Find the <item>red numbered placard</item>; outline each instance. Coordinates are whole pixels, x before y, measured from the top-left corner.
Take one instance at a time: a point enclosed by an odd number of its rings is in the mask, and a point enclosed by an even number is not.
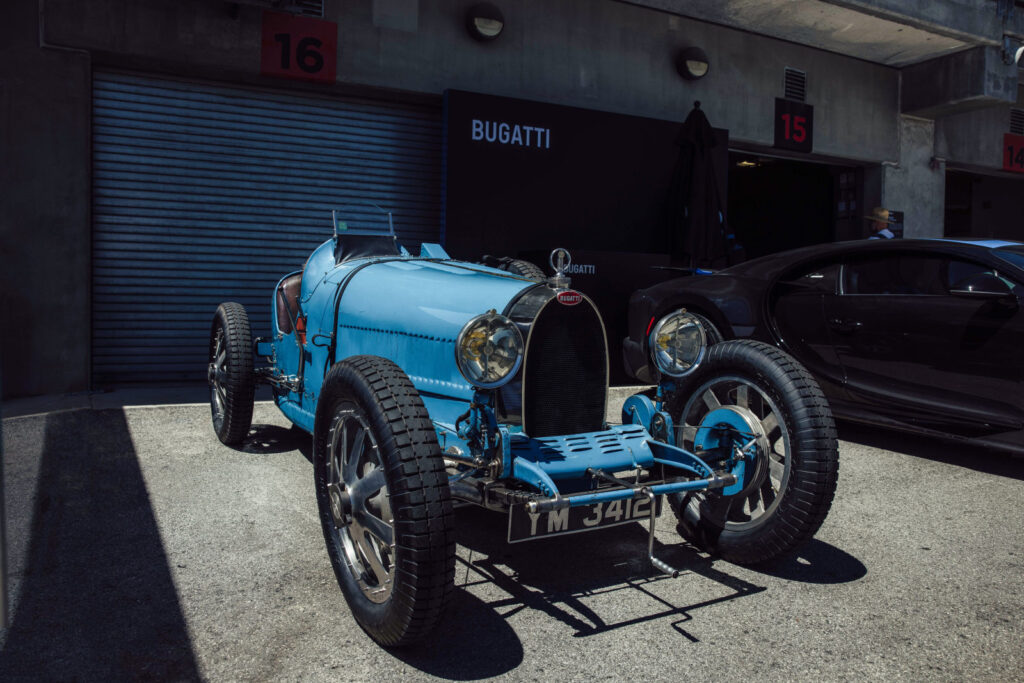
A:
[[[1024,136],[1007,133],[1004,134],[1003,153],[1003,163],[1002,168],[1005,170],[1024,173]]]
[[[813,148],[813,105],[777,97],[775,106],[774,137],[774,147],[803,152],[811,152]]]
[[[268,11],[263,13],[261,63],[261,73],[265,75],[322,82],[334,82],[336,77],[337,45],[337,23]]]

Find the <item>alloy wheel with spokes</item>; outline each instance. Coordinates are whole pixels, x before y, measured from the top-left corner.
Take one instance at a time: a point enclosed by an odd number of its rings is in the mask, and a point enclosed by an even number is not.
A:
[[[208,380],[210,385],[212,417],[216,429],[220,429],[225,419],[227,400],[226,390],[227,372],[226,344],[224,338],[224,331],[223,327],[218,327],[215,334],[212,358],[208,366]]]
[[[328,465],[327,482],[332,520],[349,569],[366,598],[375,603],[384,603],[391,595],[394,582],[394,524],[384,470],[376,441],[364,417],[353,407],[340,410],[332,427]]]
[[[682,411],[682,424],[678,427],[682,446],[688,450],[693,451],[707,429],[724,429],[732,446],[740,447],[754,440],[754,467],[749,469],[742,490],[737,494],[725,498],[721,512],[728,526],[739,528],[753,524],[759,518],[774,511],[780,503],[779,493],[786,489],[790,472],[790,432],[782,417],[781,410],[766,392],[750,380],[736,376],[725,376],[710,380],[696,390]],[[735,418],[727,423],[722,421],[722,414]]]
[[[372,356],[354,356],[335,364],[325,377],[318,400],[313,442],[314,481],[322,529],[334,574],[357,623],[380,645],[397,646],[413,643],[431,632],[453,591],[455,551],[452,504],[448,480],[434,428],[420,396],[406,374],[390,360]]]
[[[815,379],[791,356],[777,348],[751,340],[731,340],[712,345],[705,362],[677,388],[668,405],[677,426],[677,444],[722,465],[733,447],[747,447],[752,459],[744,473],[743,486],[738,493],[724,497],[719,490],[669,496],[679,520],[678,532],[698,547],[740,564],[757,564],[789,552],[813,536],[826,517],[834,495],[838,473],[838,448],[834,421],[828,404]]]
[[[228,302],[219,306],[212,321],[207,370],[207,377],[210,388],[211,417],[216,434],[223,443],[231,445],[240,442],[247,435],[251,425],[255,390],[255,378],[253,365],[251,329],[246,311],[240,303]]]

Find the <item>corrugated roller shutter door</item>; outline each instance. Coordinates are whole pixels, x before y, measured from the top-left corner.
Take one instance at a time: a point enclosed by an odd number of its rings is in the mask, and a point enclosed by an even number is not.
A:
[[[205,377],[209,326],[217,304],[236,300],[247,307],[255,336],[269,335],[272,289],[280,277],[301,267],[311,251],[332,234],[331,209],[374,203],[393,212],[396,231],[407,248],[440,238],[441,110],[437,107],[365,100],[308,97],[112,73],[94,75],[93,122],[93,382],[98,386],[124,383],[194,380]]]

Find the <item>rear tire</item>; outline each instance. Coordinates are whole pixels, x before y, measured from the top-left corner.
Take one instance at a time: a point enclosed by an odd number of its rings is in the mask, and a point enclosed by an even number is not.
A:
[[[210,387],[211,410],[214,429],[221,442],[233,446],[243,440],[248,433],[251,425],[254,401],[255,377],[253,368],[252,335],[247,313],[242,305],[234,302],[227,302],[219,306],[212,322],[208,361],[208,380]]]
[[[420,396],[404,372],[390,360],[371,356],[356,356],[334,365],[326,376],[317,409],[313,456],[316,497],[326,545],[335,576],[356,621],[373,640],[384,646],[407,646],[432,632],[454,588],[454,523],[449,485],[434,428]]]
[[[790,552],[811,538],[821,526],[831,506],[838,475],[838,454],[836,429],[830,408],[816,381],[795,359],[773,346],[750,340],[719,342],[710,348],[708,358],[691,377],[686,378],[668,406],[678,428],[677,444],[693,453],[703,419],[716,407],[725,407],[742,415],[764,436],[759,451],[768,457],[760,457],[743,491],[729,497],[710,491],[668,497],[679,520],[679,534],[698,547],[739,564],[759,564]]]

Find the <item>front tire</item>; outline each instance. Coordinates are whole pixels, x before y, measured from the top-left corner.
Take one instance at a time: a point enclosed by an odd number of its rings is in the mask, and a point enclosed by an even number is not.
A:
[[[455,555],[452,506],[447,477],[434,429],[421,398],[404,372],[389,359],[359,355],[336,364],[326,376],[317,410],[314,444],[314,475],[318,508],[328,553],[339,585],[357,622],[375,641],[384,646],[406,646],[431,632],[453,591]]]
[[[727,497],[712,491],[669,497],[678,519],[679,534],[698,547],[738,564],[759,564],[790,552],[811,538],[821,526],[831,506],[838,475],[838,451],[835,424],[827,402],[816,381],[795,359],[773,346],[750,340],[720,342],[712,347],[704,364],[684,383],[668,406],[678,428],[677,444],[693,452],[713,417],[707,418],[713,410],[725,408],[761,435],[758,461],[741,493]]]
[[[211,412],[214,429],[220,441],[227,445],[237,444],[245,438],[251,426],[254,402],[255,384],[253,361],[251,328],[245,308],[240,304],[228,301],[218,307],[212,323],[208,359],[208,382],[210,387]]]

